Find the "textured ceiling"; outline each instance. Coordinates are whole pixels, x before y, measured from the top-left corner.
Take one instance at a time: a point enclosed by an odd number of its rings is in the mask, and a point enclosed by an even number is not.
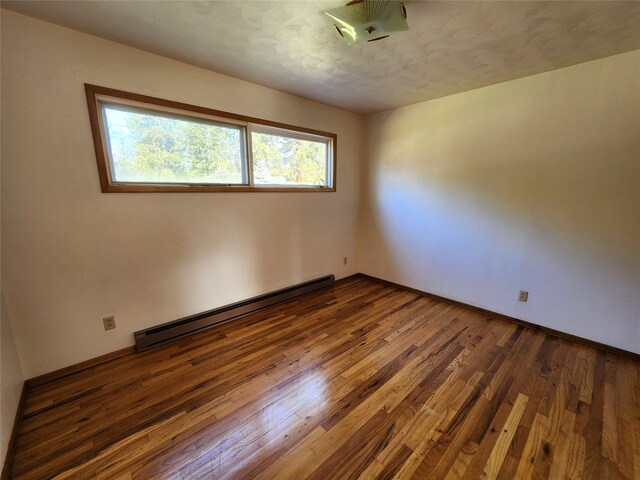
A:
[[[575,2],[464,2],[406,1],[410,30],[381,41],[349,47],[339,37],[322,11],[346,3],[342,1],[121,1],[52,1],[4,1],[2,7],[85,32],[274,88],[361,113],[368,113],[419,102],[640,48],[640,2],[595,1]]]

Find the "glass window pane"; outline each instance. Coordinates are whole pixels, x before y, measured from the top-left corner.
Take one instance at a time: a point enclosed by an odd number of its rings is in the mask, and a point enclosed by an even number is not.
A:
[[[244,163],[244,127],[221,125],[197,120],[156,114],[146,111],[108,105],[103,105],[108,135],[113,180],[117,182],[150,183],[245,184]]]
[[[253,174],[255,184],[327,186],[327,143],[319,141],[304,140],[271,134],[252,132]]]

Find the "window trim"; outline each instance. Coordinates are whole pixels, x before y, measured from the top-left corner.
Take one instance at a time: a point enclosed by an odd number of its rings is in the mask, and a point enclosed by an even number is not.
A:
[[[84,84],[101,189],[103,193],[213,192],[335,192],[337,179],[337,134],[217,110],[119,90],[88,84]],[[221,184],[153,183],[127,183],[116,182],[112,179],[107,141],[108,133],[104,123],[100,102],[133,107],[159,113],[190,118],[201,118],[206,121],[232,124],[244,127],[246,157],[247,161],[246,169],[247,183],[225,185]],[[326,139],[328,147],[327,151],[330,158],[327,162],[330,185],[325,187],[307,186],[267,185],[257,186],[253,184],[251,149],[251,132],[267,133],[279,131],[284,135],[288,133],[295,138],[307,140],[320,137]]]

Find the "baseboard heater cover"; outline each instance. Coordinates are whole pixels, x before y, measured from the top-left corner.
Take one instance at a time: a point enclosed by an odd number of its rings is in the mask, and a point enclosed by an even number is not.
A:
[[[327,275],[315,279],[221,307],[186,317],[143,330],[134,332],[136,351],[140,352],[158,346],[162,345],[177,339],[230,321],[237,318],[274,305],[288,301],[300,296],[330,287],[335,283],[335,275]]]

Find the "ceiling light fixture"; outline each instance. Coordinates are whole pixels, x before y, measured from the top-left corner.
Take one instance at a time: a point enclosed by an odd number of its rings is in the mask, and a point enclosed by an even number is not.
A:
[[[353,0],[345,6],[332,9],[323,12],[333,20],[336,29],[349,45],[366,42],[370,42],[386,38],[392,33],[408,30],[406,10],[402,2],[395,0]]]

